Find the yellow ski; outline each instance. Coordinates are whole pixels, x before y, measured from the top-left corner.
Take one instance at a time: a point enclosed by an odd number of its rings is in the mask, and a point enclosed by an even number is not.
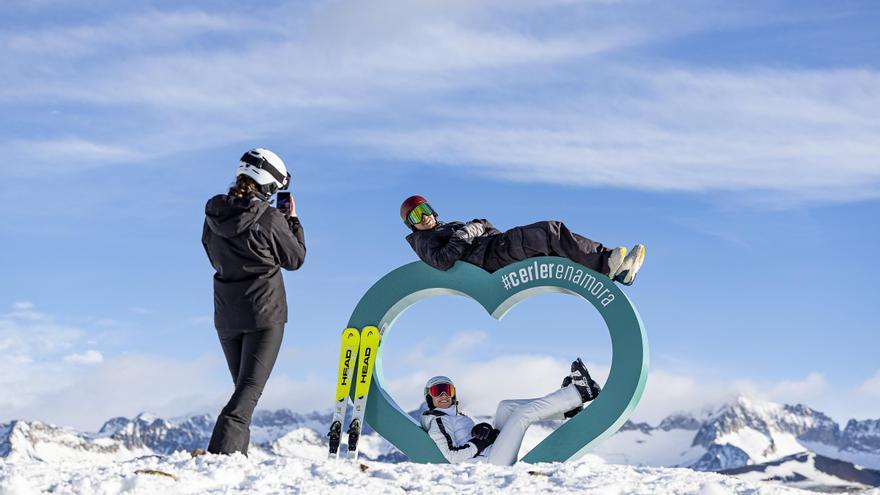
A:
[[[374,363],[380,340],[380,333],[378,328],[374,326],[365,326],[361,332],[360,341],[360,350],[357,363],[358,364],[355,376],[355,389],[352,418],[347,431],[348,435],[348,455],[353,459],[357,458],[357,446],[365,413],[365,408],[374,368]]]
[[[356,365],[360,341],[360,332],[354,328],[346,328],[342,334],[340,356],[333,417],[330,427],[329,436],[329,454],[331,458],[338,455],[338,449],[340,444],[342,423],[344,420],[353,377]]]

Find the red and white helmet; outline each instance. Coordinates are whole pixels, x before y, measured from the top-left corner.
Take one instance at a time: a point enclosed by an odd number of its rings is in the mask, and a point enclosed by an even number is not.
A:
[[[287,189],[290,183],[291,177],[282,159],[277,155],[271,151],[263,148],[255,148],[245,153],[241,158],[235,176],[246,175],[252,179],[269,195],[274,194],[275,191]]]

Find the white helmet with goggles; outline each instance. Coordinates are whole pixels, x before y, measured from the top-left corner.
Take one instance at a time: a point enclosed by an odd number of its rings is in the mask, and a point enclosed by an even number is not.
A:
[[[247,152],[241,157],[236,176],[245,175],[253,179],[267,196],[273,194],[278,190],[286,190],[290,184],[291,176],[281,158],[271,151],[263,148],[256,148]]]
[[[451,379],[445,376],[436,376],[429,379],[426,383],[424,389],[424,393],[427,404],[430,409],[434,408],[432,397],[438,397],[444,393],[449,397],[453,399],[453,404],[458,404],[458,402],[454,385]]]

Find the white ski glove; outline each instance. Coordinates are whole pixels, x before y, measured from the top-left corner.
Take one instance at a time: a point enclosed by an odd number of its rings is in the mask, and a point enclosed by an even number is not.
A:
[[[454,236],[465,241],[466,243],[471,244],[474,239],[482,235],[485,231],[485,226],[480,222],[470,222],[454,232]]]

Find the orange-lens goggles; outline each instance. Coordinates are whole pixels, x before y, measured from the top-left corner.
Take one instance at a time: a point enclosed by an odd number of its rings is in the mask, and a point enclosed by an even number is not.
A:
[[[449,397],[453,397],[455,394],[455,389],[453,385],[448,383],[443,383],[432,385],[429,389],[429,394],[433,397],[438,397],[445,393]]]

